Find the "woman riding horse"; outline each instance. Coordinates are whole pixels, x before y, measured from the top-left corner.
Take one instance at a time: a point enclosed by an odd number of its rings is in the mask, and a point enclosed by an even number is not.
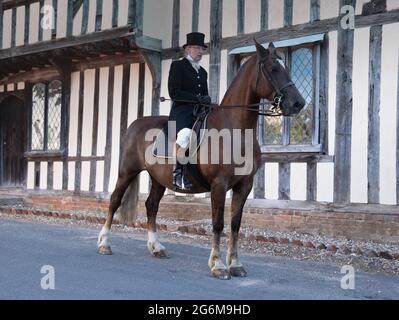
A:
[[[240,139],[232,139],[233,145],[238,146],[238,152],[250,147],[252,152],[248,158],[250,170],[242,174],[235,174],[242,164],[233,164],[201,162],[198,155],[198,168],[210,186],[213,233],[212,248],[208,263],[213,276],[219,279],[228,279],[232,276],[242,277],[248,275],[238,257],[238,237],[244,205],[253,185],[253,178],[261,163],[261,151],[255,135],[258,121],[258,111],[254,112],[253,105],[260,105],[260,100],[265,98],[281,109],[281,113],[286,116],[298,113],[305,106],[305,101],[291,80],[273,45],[266,49],[255,41],[257,53],[242,66],[227,91],[220,105],[212,110],[208,117],[207,129],[229,132],[231,137],[238,131]],[[98,237],[98,249],[100,254],[113,254],[107,241],[114,214],[120,205],[123,195],[130,184],[137,184],[138,174],[145,169],[151,177],[151,190],[146,202],[148,225],[148,249],[156,257],[167,257],[165,248],[158,239],[157,234],[156,217],[160,201],[164,194],[166,188],[173,189],[172,179],[173,165],[168,163],[158,163],[147,150],[152,147],[154,139],[148,140],[147,132],[157,127],[158,134],[168,120],[168,117],[154,116],[140,118],[132,123],[126,133],[121,154],[118,180],[114,191],[111,196],[107,219]],[[231,215],[231,226],[226,261],[227,267],[222,261],[220,251],[220,239],[224,226],[225,197],[228,190],[232,190]],[[192,188],[186,193],[200,193],[209,191],[194,182]],[[228,146],[223,145],[216,150],[220,159],[231,151]],[[212,153],[212,146],[208,144],[208,153]],[[248,129],[251,134],[247,136]],[[134,204],[137,205],[137,197]]]

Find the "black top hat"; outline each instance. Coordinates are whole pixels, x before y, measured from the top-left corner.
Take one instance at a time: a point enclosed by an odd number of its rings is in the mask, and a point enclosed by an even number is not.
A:
[[[187,33],[187,40],[185,45],[183,45],[183,48],[190,45],[199,46],[203,46],[201,47],[207,48],[207,47],[204,43],[205,34],[197,32]]]

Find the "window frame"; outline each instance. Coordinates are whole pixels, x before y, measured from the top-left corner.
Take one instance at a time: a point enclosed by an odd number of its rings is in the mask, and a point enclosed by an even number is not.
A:
[[[49,80],[43,80],[32,83],[28,83],[26,93],[27,97],[26,98],[29,107],[28,124],[28,137],[27,150],[25,153],[25,157],[29,160],[41,160],[50,159],[59,160],[65,158],[66,153],[65,146],[65,138],[63,138],[63,133],[65,130],[64,125],[65,121],[64,117],[66,116],[64,110],[64,91],[65,85],[62,79],[56,78]],[[49,104],[48,93],[50,84],[54,81],[59,81],[61,84],[61,106],[60,115],[61,113],[60,122],[61,127],[60,138],[60,148],[57,150],[48,150],[48,114]],[[43,140],[44,147],[40,150],[32,150],[32,119],[33,97],[32,98],[33,91],[33,87],[39,84],[45,84],[44,119],[44,129]]]

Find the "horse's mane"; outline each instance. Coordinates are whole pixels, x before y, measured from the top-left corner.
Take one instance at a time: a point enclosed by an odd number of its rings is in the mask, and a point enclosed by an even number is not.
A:
[[[233,79],[231,83],[227,89],[220,104],[223,104],[223,102],[233,89],[241,77],[242,73],[244,73],[252,61],[256,58],[256,54],[252,54],[244,64],[239,68],[237,73],[235,77]]]

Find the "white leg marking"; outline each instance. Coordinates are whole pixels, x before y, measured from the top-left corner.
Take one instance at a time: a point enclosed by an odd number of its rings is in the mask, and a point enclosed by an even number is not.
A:
[[[165,247],[159,242],[158,237],[156,232],[153,232],[149,231],[148,233],[148,237],[147,246],[149,250],[152,253],[156,253],[165,250]]]
[[[104,226],[103,227],[100,233],[99,234],[97,243],[98,245],[98,247],[109,247],[108,240],[109,229]]]

